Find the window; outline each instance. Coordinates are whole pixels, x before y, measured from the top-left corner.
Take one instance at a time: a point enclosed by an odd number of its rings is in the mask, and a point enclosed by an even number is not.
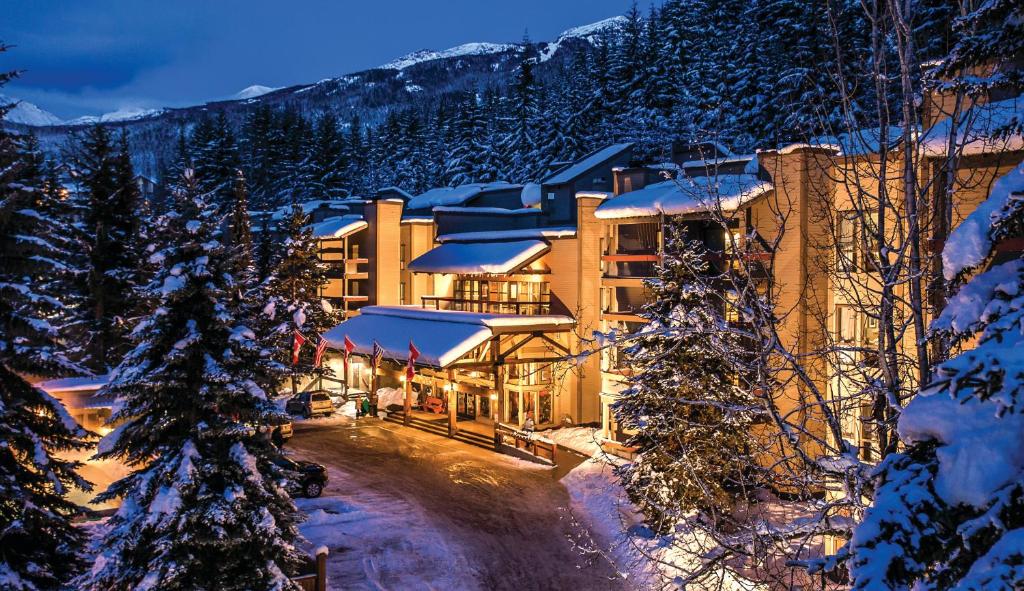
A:
[[[859,444],[861,457],[863,461],[870,462],[876,460],[880,452],[877,436],[877,429],[873,419],[872,403],[866,402],[860,406],[860,440]]]
[[[844,306],[837,306],[836,315],[836,331],[837,337],[840,343],[851,344],[855,342],[857,338],[857,314],[854,307],[842,305]]]
[[[839,218],[837,221],[837,250],[838,268],[843,271],[848,272],[857,272],[857,250],[856,246],[857,238],[857,211],[845,211],[839,213]]]
[[[538,424],[547,424],[552,422],[552,401],[551,392],[547,390],[544,390],[539,393],[539,402],[538,406],[539,410],[537,421]]]
[[[399,292],[400,303],[405,304],[407,303],[406,298],[406,285],[403,281],[399,285]]]
[[[406,267],[406,246],[403,242],[400,245],[400,269],[404,270]]]
[[[550,201],[552,201],[556,199],[556,193],[553,192],[549,192],[547,195],[547,199]]]
[[[518,282],[513,282],[509,284],[509,300],[517,300],[519,296],[519,286]]]

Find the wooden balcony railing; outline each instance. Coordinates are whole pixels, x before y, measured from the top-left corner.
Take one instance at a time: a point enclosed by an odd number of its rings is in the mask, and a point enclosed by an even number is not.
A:
[[[421,296],[421,304],[423,308],[432,308],[438,310],[451,310],[484,313],[503,313],[525,315],[538,315],[550,313],[550,301],[495,301],[430,295],[432,296]]]

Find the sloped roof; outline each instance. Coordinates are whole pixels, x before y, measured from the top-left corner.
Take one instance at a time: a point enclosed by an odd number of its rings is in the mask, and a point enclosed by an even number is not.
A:
[[[517,270],[551,249],[546,241],[533,239],[497,242],[448,242],[440,245],[418,257],[409,263],[408,268],[413,272],[469,274],[474,273],[506,274]]]
[[[504,189],[512,189],[521,188],[521,185],[515,185],[502,181],[488,183],[473,183],[452,187],[439,187],[431,189],[410,199],[407,204],[407,209],[414,210],[426,209],[438,206],[454,206],[461,205],[476,197],[483,192]]]
[[[720,208],[728,212],[773,189],[772,184],[749,174],[722,175],[702,177],[683,177],[649,185],[639,190],[625,193],[607,200],[596,209],[595,216],[601,219],[611,219],[655,216],[660,214],[673,215],[696,213]]]
[[[560,184],[570,182],[587,171],[614,157],[631,148],[633,143],[621,143],[611,145],[587,155],[570,166],[554,173],[543,180],[543,184]]]
[[[1020,133],[1004,133],[1007,127],[1024,126],[1024,97],[1016,97],[1010,99],[973,106],[961,115],[954,142],[956,147],[965,155],[1024,150],[1024,136]],[[945,156],[953,124],[951,119],[947,118],[936,123],[922,135],[921,146],[927,156]]]
[[[323,239],[331,239],[342,238],[360,230],[367,228],[368,224],[361,215],[347,215],[328,218],[318,223],[310,225],[314,238]]]
[[[330,347],[339,350],[343,348],[346,335],[355,346],[354,354],[371,355],[375,341],[383,348],[385,357],[403,362],[408,359],[409,343],[413,342],[421,354],[416,363],[442,368],[453,363],[498,333],[526,331],[543,327],[566,329],[575,323],[567,316],[543,315],[492,314],[424,309],[411,306],[368,306],[360,309],[360,315],[349,319],[323,334]]]

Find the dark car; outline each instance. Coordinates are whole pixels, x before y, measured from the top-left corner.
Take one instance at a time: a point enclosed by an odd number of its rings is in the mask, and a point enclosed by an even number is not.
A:
[[[295,415],[301,415],[308,418],[318,414],[329,416],[333,414],[335,409],[329,393],[324,391],[314,391],[312,392],[301,392],[291,398],[286,402],[285,411],[290,414]]]
[[[275,464],[286,472],[285,488],[292,497],[301,496],[309,498],[315,498],[320,496],[328,480],[325,467],[313,462],[295,461],[283,456],[276,456],[273,460]]]

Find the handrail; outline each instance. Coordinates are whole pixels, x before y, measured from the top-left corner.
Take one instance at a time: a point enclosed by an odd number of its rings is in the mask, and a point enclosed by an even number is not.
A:
[[[492,312],[496,307],[499,311],[503,309],[512,309],[514,314],[522,314],[524,307],[527,311],[535,307],[538,312],[547,312],[550,308],[550,300],[532,301],[526,301],[514,300],[502,301],[442,296],[426,295],[421,297],[421,307],[425,308],[429,307],[429,302],[433,302],[434,309],[440,310],[440,303],[445,302],[453,304],[468,304],[470,309],[465,311]]]

